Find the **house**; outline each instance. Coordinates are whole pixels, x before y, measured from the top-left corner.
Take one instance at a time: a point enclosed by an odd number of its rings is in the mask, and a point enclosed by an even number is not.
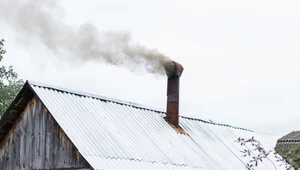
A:
[[[193,170],[197,169],[210,170],[244,170],[249,159],[243,156],[240,151],[244,148],[235,142],[239,137],[249,138],[257,135],[252,131],[245,129],[184,116],[178,116],[178,127],[166,120],[166,112],[153,109],[137,104],[61,88],[27,81],[3,117],[0,122],[0,170],[39,169],[61,170],[93,170],[103,169],[107,170],[146,169]],[[259,162],[258,169],[268,170],[275,169],[273,163],[268,161]],[[274,163],[276,158],[270,158]],[[168,94],[173,93],[170,88]],[[278,166],[278,170],[282,168]]]
[[[292,149],[296,149],[295,148],[300,146],[300,131],[293,131],[288,134],[277,140],[276,146],[276,150],[281,156],[285,157],[289,152],[290,151],[292,151]]]

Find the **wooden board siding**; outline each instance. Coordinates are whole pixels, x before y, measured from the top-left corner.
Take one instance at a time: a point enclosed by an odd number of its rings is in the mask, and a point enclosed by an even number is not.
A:
[[[39,169],[49,169],[72,168],[88,168],[89,166],[87,162],[82,157],[66,135],[56,122],[48,111],[37,98],[33,97],[31,101],[27,105],[24,111],[23,111],[13,127],[0,145],[0,170]]]

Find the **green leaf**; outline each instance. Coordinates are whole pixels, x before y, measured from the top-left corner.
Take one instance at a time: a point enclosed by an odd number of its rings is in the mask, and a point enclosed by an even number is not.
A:
[[[6,67],[2,65],[1,67],[0,65],[0,117],[3,115],[8,108],[11,103],[21,88],[24,82],[20,79],[18,78],[18,74],[14,71],[12,66]],[[0,40],[0,62],[2,61],[3,57],[3,56],[6,52],[4,48],[3,50],[4,44],[4,39]]]

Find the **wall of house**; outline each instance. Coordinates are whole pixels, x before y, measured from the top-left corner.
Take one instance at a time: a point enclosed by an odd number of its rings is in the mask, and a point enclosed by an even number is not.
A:
[[[33,97],[13,127],[0,145],[0,170],[39,169],[50,169],[73,168],[87,168],[90,166],[79,153],[66,135],[58,125],[52,116],[37,98]]]

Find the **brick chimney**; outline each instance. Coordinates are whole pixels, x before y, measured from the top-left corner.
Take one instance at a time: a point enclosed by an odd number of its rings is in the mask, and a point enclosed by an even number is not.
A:
[[[180,77],[183,71],[183,66],[180,64],[173,61],[174,66],[172,71],[168,73],[167,93],[167,106],[166,119],[169,124],[172,125],[177,128],[179,127],[179,93]]]

